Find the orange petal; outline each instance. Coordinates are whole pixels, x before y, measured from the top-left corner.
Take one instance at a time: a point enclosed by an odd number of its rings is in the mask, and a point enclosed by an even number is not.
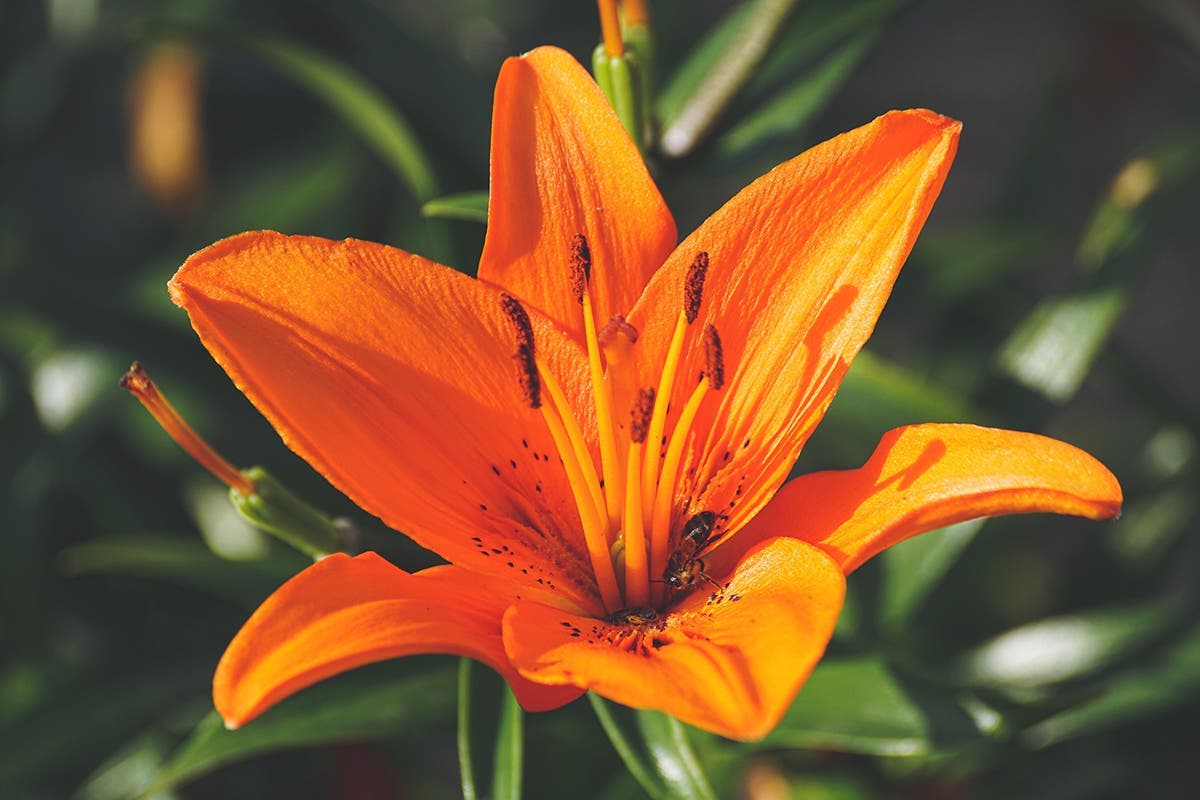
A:
[[[448,565],[409,575],[371,552],[353,558],[335,553],[301,572],[270,595],[233,639],[217,667],[213,689],[215,707],[231,728],[243,725],[286,697],[325,678],[373,662],[412,654],[445,653],[467,656],[486,663],[503,675],[524,707],[532,711],[559,707],[578,696],[580,692],[532,683],[517,674],[506,657],[501,643],[500,624],[503,612],[515,596],[512,585]]]
[[[492,133],[491,188],[487,234],[478,276],[499,285],[531,303],[581,340],[583,335],[580,307],[570,290],[569,257],[571,240],[579,232],[589,239],[593,260],[591,291],[596,317],[602,326],[613,314],[627,314],[649,280],[676,243],[675,224],[637,149],[595,82],[571,55],[554,47],[540,47],[521,57],[505,61],[496,86]]]
[[[927,110],[893,112],[815,147],[758,179],[713,215],[674,252],[638,304],[629,321],[643,332],[641,364],[652,372],[661,362],[680,306],[687,269],[699,251],[711,257],[699,318],[692,326],[670,407],[681,410],[706,362],[701,333],[708,322],[718,329],[724,349],[726,387],[706,401],[693,429],[699,432],[678,496],[681,504],[730,514],[725,531],[735,530],[755,514],[780,486],[839,385],[844,372],[870,334],[900,269],[943,183],[957,144],[961,124]],[[642,383],[652,385],[654,376],[647,374]]]
[[[1041,435],[954,424],[928,424],[898,428],[886,434],[867,463],[860,469],[822,472],[801,476],[783,487],[769,505],[724,548],[735,552],[761,538],[790,534],[824,549],[848,573],[879,552],[912,536],[968,519],[1018,513],[1047,512],[1105,519],[1118,515],[1123,496],[1116,478],[1092,456],[1070,445]]]
[[[472,569],[561,588],[584,605],[594,602],[595,590],[574,504],[544,421],[523,399],[515,360],[516,338],[495,288],[411,254],[383,245],[256,232],[228,238],[190,257],[171,282],[172,298],[186,309],[205,346],[292,448],[363,508],[450,561]],[[583,352],[537,313],[532,313],[539,355],[550,362],[566,386],[587,385]]]
[[[824,651],[843,601],[844,579],[833,561],[819,550],[796,540],[776,539],[745,556],[735,568],[723,595],[715,601],[703,587],[666,616],[660,629],[649,626],[641,631],[563,612],[528,599],[517,602],[504,616],[503,637],[507,652],[520,673],[537,682],[588,688],[628,707],[659,709],[685,722],[734,739],[757,739],[774,727]]]

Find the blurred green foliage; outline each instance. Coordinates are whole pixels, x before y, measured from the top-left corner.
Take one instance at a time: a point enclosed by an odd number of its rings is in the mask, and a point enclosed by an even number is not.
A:
[[[611,727],[646,774],[632,778],[585,701],[546,715],[513,715],[494,674],[479,668],[468,686],[477,783],[497,773],[496,796],[637,798],[641,784],[669,797],[1194,798],[1200,771],[1189,744],[1200,719],[1196,436],[1200,436],[1200,374],[1196,370],[1200,181],[1200,15],[1192,5],[1151,0],[982,4],[889,0],[724,3],[654,1],[661,146],[647,156],[684,233],[771,165],[891,107],[927,105],[966,122],[958,163],[871,342],[800,461],[801,469],[859,465],[885,429],[905,422],[967,420],[1049,433],[1093,451],[1123,480],[1126,516],[1105,526],[1052,517],[970,522],[905,543],[856,573],[832,649],[779,728],[760,744],[731,744],[650,715],[605,705]],[[254,605],[306,560],[238,520],[217,491],[115,384],[126,362],[142,358],[187,418],[236,464],[262,463],[299,495],[353,523],[363,544],[412,570],[434,559],[355,508],[285,449],[204,352],[166,296],[164,282],[187,254],[229,233],[260,227],[388,242],[472,271],[483,237],[491,86],[502,58],[550,42],[586,58],[598,39],[594,3],[364,0],[341,3],[19,0],[0,7],[0,458],[4,555],[0,566],[0,794],[6,798],[447,797],[458,792],[452,662],[430,656],[370,667],[303,692],[242,731],[226,732],[211,712],[207,683],[223,647]],[[151,162],[192,136],[195,146],[165,166]],[[156,139],[151,120],[186,125]]]

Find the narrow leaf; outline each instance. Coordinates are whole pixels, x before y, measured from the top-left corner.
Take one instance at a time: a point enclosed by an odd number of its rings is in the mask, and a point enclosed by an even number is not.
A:
[[[850,659],[827,659],[818,666],[777,728],[762,741],[764,745],[826,750],[886,756],[927,755],[937,747],[959,744],[977,739],[984,733],[948,690],[900,680],[877,658],[861,657]]]
[[[773,41],[798,0],[753,0],[743,22],[729,38],[719,54],[709,65],[694,94],[690,96],[674,119],[664,121],[664,131],[661,138],[661,148],[667,156],[681,157],[691,152],[707,133],[716,120],[750,77],[756,67],[767,53]]]
[[[314,686],[286,701],[241,729],[228,731],[215,711],[203,720],[170,759],[150,791],[166,791],[223,766],[258,754],[296,747],[379,737],[405,731],[424,729],[451,717],[455,688],[455,674],[449,670],[398,678],[376,669],[368,669]]]
[[[964,522],[936,531],[932,531],[890,548],[881,555],[886,571],[880,602],[880,622],[888,630],[894,633],[902,630],[982,528],[986,520],[978,519]]]
[[[878,37],[878,31],[869,31],[854,38],[743,120],[719,139],[716,145],[716,152],[723,157],[737,157],[769,141],[797,137],[841,87],[869,52]]]
[[[382,94],[361,75],[347,66],[296,42],[280,38],[259,38],[237,37],[236,43],[274,67],[310,91],[363,137],[392,168],[418,200],[425,201],[437,195],[437,180],[429,160],[408,122],[397,112]]]
[[[666,794],[662,786],[654,779],[638,754],[632,746],[614,718],[607,702],[593,692],[589,692],[587,696],[602,727],[628,771],[646,793],[654,800],[665,800]]]
[[[660,712],[643,710],[637,712],[638,723],[653,763],[669,792],[680,798],[695,798],[699,800],[716,800],[716,796],[702,769],[684,726],[676,719]]]
[[[476,800],[477,796],[474,779],[474,770],[472,761],[470,739],[470,713],[472,660],[464,657],[459,661],[457,704],[457,751],[463,800]]]
[[[421,213],[427,218],[436,218],[462,220],[483,223],[487,223],[489,194],[486,190],[444,196],[428,201],[422,206]]]
[[[1173,620],[1173,615],[1160,604],[1089,612],[1046,619],[1008,631],[970,652],[959,661],[958,670],[964,680],[977,685],[1028,688],[1082,678],[1110,666],[1117,661],[1131,656],[1164,631]]]

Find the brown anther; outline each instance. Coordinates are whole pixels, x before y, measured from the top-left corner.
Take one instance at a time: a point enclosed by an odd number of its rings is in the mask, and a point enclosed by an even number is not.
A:
[[[513,356],[518,368],[518,379],[525,402],[531,408],[536,409],[541,407],[541,382],[537,367],[532,324],[526,311],[517,299],[506,293],[501,293],[501,306],[513,327],[516,341],[516,350]]]
[[[706,365],[704,374],[709,380],[710,388],[715,391],[721,389],[724,384],[724,371],[723,348],[718,332],[713,325],[709,324],[705,328],[704,340]]]
[[[640,389],[631,414],[631,425],[630,430],[631,440],[636,443],[642,443],[646,439],[651,416],[654,409],[655,389],[651,387]]]
[[[519,301],[514,297],[506,293],[501,293],[501,306],[512,325],[516,334],[518,346],[526,346],[532,351],[534,347],[534,336],[531,322],[527,313]]]
[[[615,337],[619,335],[625,337],[631,344],[637,342],[639,334],[636,328],[627,322],[623,315],[613,315],[598,333],[598,340],[601,347],[607,348],[612,344]]]
[[[706,275],[709,265],[709,256],[707,252],[701,251],[696,256],[687,273],[684,290],[684,310],[686,319],[689,325],[697,318],[703,298],[703,291]]]
[[[587,291],[587,287],[590,277],[592,262],[590,250],[586,237],[581,233],[577,233],[572,239],[570,247],[570,269],[571,289],[576,301],[582,303],[584,293]]]

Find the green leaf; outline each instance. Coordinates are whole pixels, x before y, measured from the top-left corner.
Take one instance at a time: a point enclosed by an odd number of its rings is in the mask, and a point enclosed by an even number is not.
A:
[[[869,31],[854,38],[743,120],[720,138],[715,146],[717,154],[724,157],[738,157],[770,140],[797,137],[844,84],[853,71],[868,53],[878,37],[878,31]]]
[[[150,787],[162,767],[164,758],[168,750],[168,737],[159,732],[152,732],[136,739],[108,760],[91,775],[75,795],[75,800],[128,800],[136,797],[142,800],[177,800],[178,795],[173,792],[155,792],[151,794],[144,794]]]
[[[271,591],[304,567],[307,562],[302,558],[279,554],[267,559],[252,561],[231,561],[217,557],[202,543],[190,537],[176,536],[127,535],[98,538],[66,549],[60,555],[60,562],[66,573],[74,575],[98,573],[135,576],[165,581],[197,589],[234,602],[243,607],[253,608]]]
[[[471,659],[463,657],[459,661],[457,696],[457,715],[456,746],[459,764],[460,778],[463,800],[477,800],[477,792],[475,786],[473,761],[471,753],[470,730],[471,706],[471,675],[473,663]]]
[[[227,730],[215,712],[206,717],[172,756],[152,787],[152,791],[167,791],[224,765],[264,753],[290,748],[379,737],[404,731],[425,730],[452,717],[456,678],[453,670],[442,670],[420,675],[400,677],[370,668],[316,685],[289,699],[239,730]]]
[[[419,201],[427,200],[437,195],[438,183],[430,162],[409,123],[397,112],[383,95],[361,75],[347,66],[296,42],[278,37],[256,37],[234,36],[232,42],[272,66],[311,92],[352,128],[357,131],[390,166]]]
[[[663,132],[660,143],[663,152],[670,157],[681,157],[691,152],[702,140],[720,115],[752,75],[754,70],[768,52],[772,42],[798,0],[752,0],[740,24],[728,34],[722,33],[723,44],[707,63],[703,75],[675,115],[663,114]]]
[[[1162,655],[1144,667],[1123,674],[1105,686],[1103,692],[1094,699],[1051,717],[1024,732],[1022,737],[1030,746],[1043,747],[1082,736],[1090,735],[1154,716],[1191,699],[1200,693],[1200,627],[1195,627]]]
[[[962,657],[956,670],[966,682],[981,686],[1031,688],[1082,678],[1104,669],[1144,648],[1148,642],[1161,635],[1174,618],[1170,608],[1157,604],[1099,611],[1049,618],[1011,630],[991,640]]]
[[[505,684],[499,726],[496,742],[491,796],[493,800],[519,800],[522,793],[523,761],[524,747],[523,712],[510,688]]]
[[[1045,300],[1020,324],[1000,350],[999,365],[1004,372],[1019,383],[1040,393],[1054,402],[1064,403],[1074,395],[1086,377],[1127,303],[1126,291],[1122,288],[1112,287],[1074,293]]]
[[[602,727],[631,776],[648,796],[656,800],[663,800],[666,796],[665,791],[652,776],[613,716],[607,702],[594,692],[589,692],[587,696]]]
[[[978,519],[960,523],[910,539],[886,550],[881,557],[886,571],[880,601],[879,621],[888,630],[895,633],[905,626],[981,529],[986,520]]]
[[[701,766],[684,725],[668,715],[655,711],[640,710],[636,712],[638,724],[648,749],[651,760],[670,793],[681,798],[694,798],[700,800],[716,800],[716,796]]]
[[[762,741],[765,746],[828,750],[886,756],[909,756],[930,754],[936,747],[946,747],[975,740],[1000,725],[993,715],[968,713],[948,689],[900,679],[879,659],[870,657],[827,659],[820,663],[777,728]]]
[[[422,215],[428,218],[436,218],[451,219],[477,222],[486,224],[488,216],[488,208],[489,194],[486,190],[442,196],[427,202],[421,208]]]

